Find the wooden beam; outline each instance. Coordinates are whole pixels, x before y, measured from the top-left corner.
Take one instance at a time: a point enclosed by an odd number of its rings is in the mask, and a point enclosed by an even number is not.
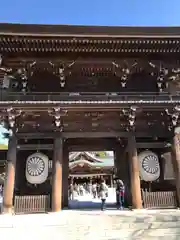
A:
[[[138,142],[140,143],[136,142],[136,145],[137,149],[151,149],[149,148],[153,149],[154,147],[154,149],[169,148],[169,147],[166,142]],[[126,152],[128,152],[128,146],[126,149]]]
[[[86,144],[83,145],[80,143],[76,145],[74,144],[69,144],[68,148],[70,152],[71,151],[95,151],[110,150],[114,150],[115,148],[116,147],[112,144],[105,143],[99,144],[97,143],[96,145]],[[42,150],[53,150],[53,144],[21,144],[17,146],[18,151],[19,150],[33,150],[37,149]],[[163,142],[140,142],[136,144],[137,148],[165,148],[167,147],[167,143]]]
[[[129,132],[65,132],[63,133],[62,133],[64,138],[127,138],[131,135],[130,134]],[[136,138],[145,137],[149,138],[152,137],[167,137],[171,136],[171,133],[167,131],[168,132],[161,131],[157,132],[153,131],[149,131],[147,132],[136,132],[135,134]]]
[[[116,148],[111,145],[112,144],[108,145],[107,144],[105,145],[100,145],[94,146],[88,145],[82,146],[84,145],[70,145],[68,148],[69,151],[112,151]]]
[[[53,144],[22,144],[17,146],[18,150],[53,150]]]
[[[167,147],[167,143],[165,142],[140,142],[136,144],[137,148],[163,148]]]
[[[16,134],[19,139],[42,139],[47,138],[45,139],[52,138],[53,138],[62,134],[63,138],[106,138],[127,138],[131,135],[130,134],[129,132],[62,132],[64,133],[56,132],[47,132],[45,133],[35,132],[33,133],[18,133]],[[149,138],[152,137],[171,137],[172,135],[173,134],[169,131],[154,131],[150,130],[152,131],[140,132],[135,132],[135,134],[136,138],[145,137]]]
[[[16,133],[16,135],[18,138],[19,139],[52,139],[56,136],[60,135],[60,133],[50,132],[46,132],[42,133],[38,132],[28,132],[26,133]]]

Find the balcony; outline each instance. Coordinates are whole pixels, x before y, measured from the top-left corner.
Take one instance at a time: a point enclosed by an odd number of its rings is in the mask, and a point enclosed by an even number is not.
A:
[[[176,95],[170,95],[169,93],[165,92],[158,94],[160,93],[150,92],[146,93],[138,92],[128,92],[124,93],[120,92],[35,92],[25,93],[25,94],[21,92],[11,92],[3,91],[3,89],[0,93],[0,101],[142,101],[140,100],[147,101],[169,101],[173,100],[176,101],[180,101],[180,92],[177,92]]]

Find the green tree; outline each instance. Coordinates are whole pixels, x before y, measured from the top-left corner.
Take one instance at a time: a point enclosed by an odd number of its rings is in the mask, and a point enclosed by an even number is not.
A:
[[[100,158],[104,158],[108,156],[107,155],[106,151],[99,151],[101,152],[96,152],[95,155]]]

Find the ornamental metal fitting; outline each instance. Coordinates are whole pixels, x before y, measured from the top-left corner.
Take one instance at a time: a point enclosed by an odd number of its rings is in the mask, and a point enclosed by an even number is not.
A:
[[[130,75],[131,75],[134,68],[137,67],[138,63],[136,61],[132,63],[127,63],[129,62],[125,61],[121,64],[119,64],[115,62],[112,62],[112,65],[116,68],[113,70],[115,75],[120,78],[120,81],[121,85],[123,88],[127,86],[126,85]]]
[[[126,114],[128,118],[128,122],[129,122],[127,129],[129,131],[130,130],[134,130],[135,125],[136,113],[137,107],[135,106],[131,106],[129,110],[127,110]]]
[[[179,82],[180,76],[180,68],[173,68],[171,72],[172,72],[170,76],[169,77],[169,81],[174,82]]]
[[[180,106],[175,106],[173,110],[172,109],[172,113],[171,111],[170,113],[168,109],[165,109],[166,114],[170,117],[172,125],[172,127],[176,127],[177,126],[180,114]],[[169,128],[170,130],[170,125]]]
[[[22,110],[18,110],[11,108],[13,107],[8,107],[10,108],[7,108],[6,112],[7,112],[8,123],[11,129],[15,127],[16,118],[22,113]]]
[[[169,71],[167,70],[169,69],[164,68],[160,68],[159,74],[157,78],[157,85],[159,89],[159,90],[161,93],[163,89],[163,85],[167,82],[165,81]]]
[[[64,110],[59,107],[54,107],[53,109],[48,111],[48,112],[51,117],[52,115],[54,119],[54,123],[56,127],[60,129],[60,131],[63,131],[62,116],[65,116],[67,114],[67,110]]]
[[[135,123],[136,111],[136,107],[131,107],[130,110],[128,118],[129,119],[129,123],[130,127],[133,127]]]
[[[65,87],[66,81],[66,73],[68,68],[72,67],[75,63],[75,61],[73,61],[73,62],[69,64],[62,63],[58,64],[60,63],[54,63],[50,61],[49,63],[54,70],[55,71],[53,71],[55,75],[59,77],[60,83],[60,87],[63,88]]]

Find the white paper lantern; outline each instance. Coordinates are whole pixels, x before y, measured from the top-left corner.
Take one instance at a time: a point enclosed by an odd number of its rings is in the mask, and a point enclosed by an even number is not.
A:
[[[49,158],[45,155],[39,152],[36,152],[28,157],[26,163],[26,178],[29,183],[34,184],[40,184],[46,181],[48,176],[48,164]]]
[[[138,156],[139,161],[140,175],[141,180],[148,181],[146,182],[151,182],[157,180],[160,176],[160,169],[159,160],[157,155],[151,151],[147,151],[149,150],[141,152]]]

